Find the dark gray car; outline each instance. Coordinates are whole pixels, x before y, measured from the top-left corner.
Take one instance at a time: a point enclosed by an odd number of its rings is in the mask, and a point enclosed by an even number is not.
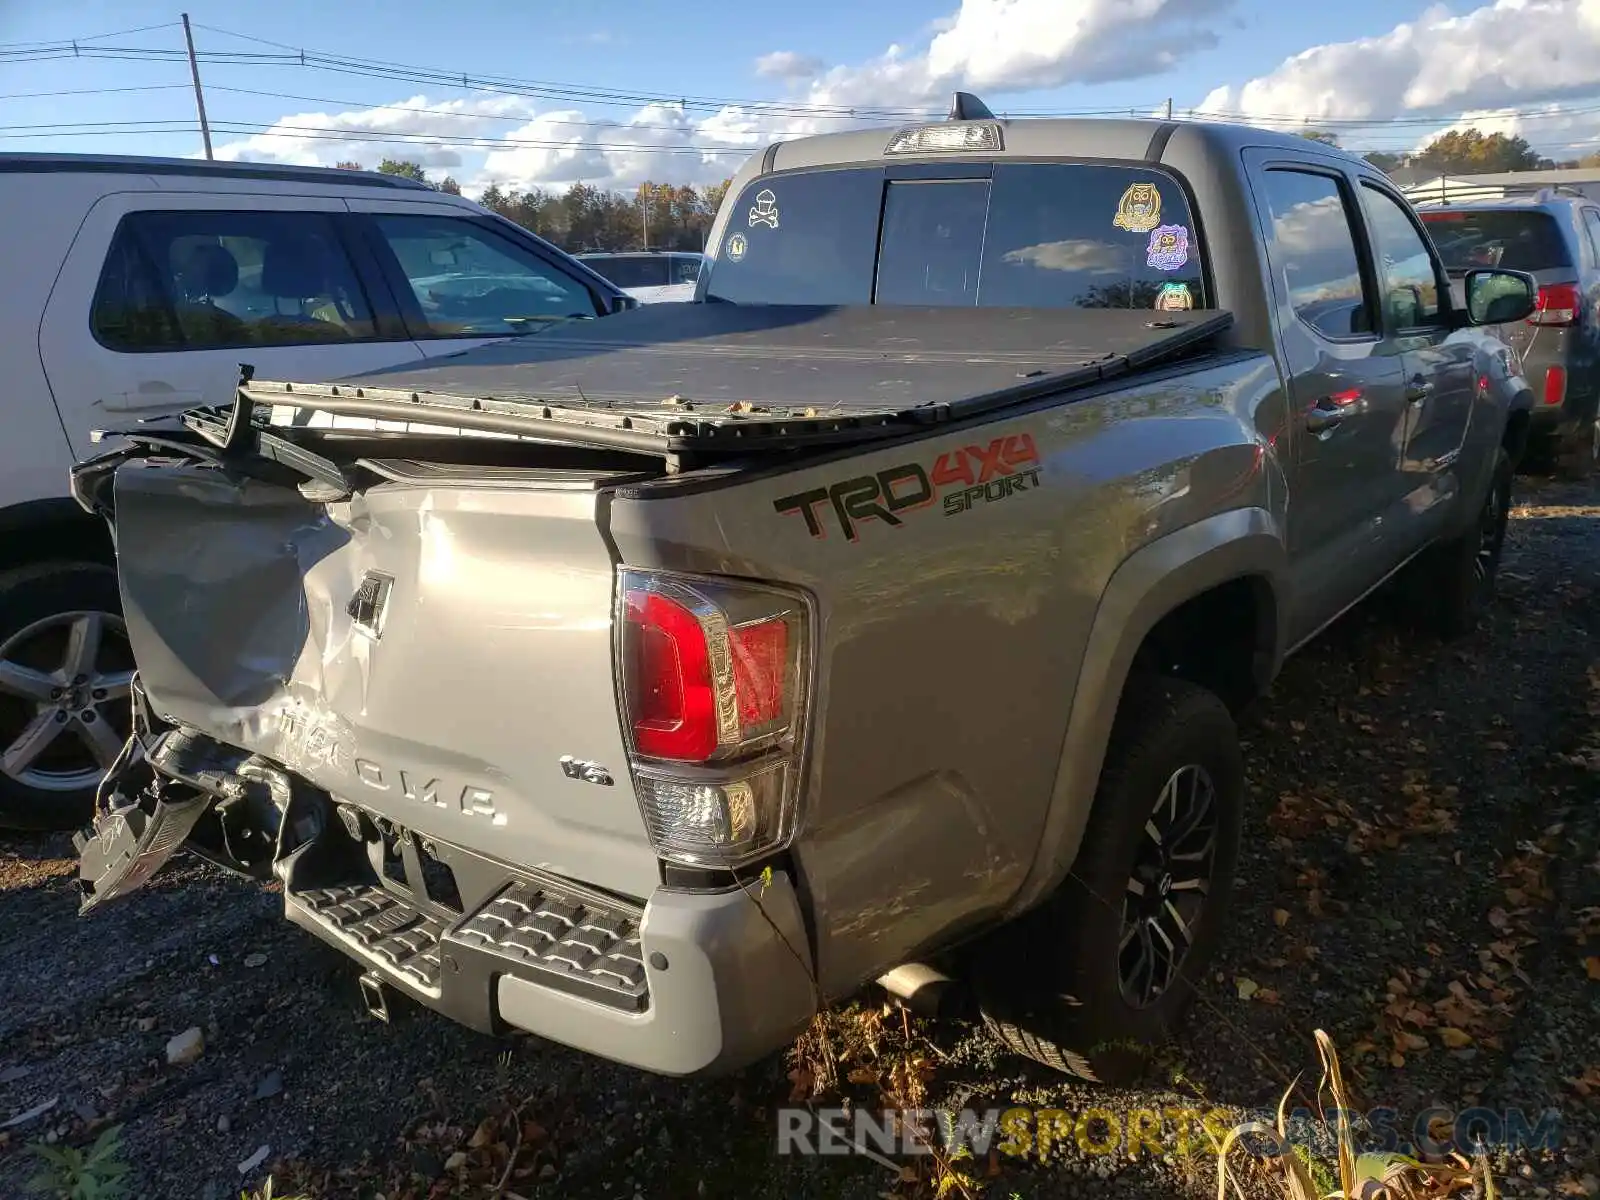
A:
[[[1536,311],[1526,320],[1498,327],[1521,358],[1524,372],[1536,392],[1527,462],[1539,468],[1555,467],[1575,477],[1588,477],[1600,461],[1600,424],[1595,420],[1600,393],[1600,203],[1580,194],[1544,189],[1527,195],[1420,206],[1420,213],[1452,278],[1476,268],[1495,267],[1530,272],[1539,284]]]

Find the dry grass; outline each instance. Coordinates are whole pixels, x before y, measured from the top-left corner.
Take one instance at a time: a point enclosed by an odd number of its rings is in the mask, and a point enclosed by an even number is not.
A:
[[[1274,1193],[1291,1200],[1438,1200],[1465,1192],[1480,1200],[1495,1200],[1496,1192],[1486,1159],[1473,1163],[1454,1153],[1444,1162],[1427,1162],[1394,1152],[1358,1153],[1349,1118],[1353,1105],[1332,1040],[1323,1030],[1316,1030],[1315,1037],[1323,1072],[1316,1096],[1320,1108],[1325,1094],[1332,1098],[1335,1117],[1336,1147],[1335,1174],[1309,1155],[1297,1154],[1289,1144],[1286,1111],[1295,1083],[1285,1092],[1279,1105],[1276,1128],[1255,1121],[1238,1125],[1217,1146],[1217,1200],[1227,1200],[1230,1186],[1239,1200],[1246,1200],[1238,1171],[1230,1165],[1230,1156],[1246,1136],[1262,1137],[1273,1146],[1273,1154],[1252,1160],[1255,1175],[1263,1176]],[[1338,1186],[1330,1189],[1325,1184],[1335,1178]]]

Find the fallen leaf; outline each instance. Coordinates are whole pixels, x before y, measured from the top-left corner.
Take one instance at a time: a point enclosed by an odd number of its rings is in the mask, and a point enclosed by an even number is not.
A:
[[[1243,976],[1235,978],[1237,992],[1240,999],[1248,1001],[1260,990],[1259,986],[1255,981]]]
[[[879,1073],[876,1068],[869,1066],[860,1066],[849,1072],[847,1077],[849,1082],[857,1084],[875,1084],[879,1078]]]
[[[1488,922],[1496,929],[1502,931],[1509,931],[1510,923],[1508,915],[1504,909],[1497,906],[1488,911]]]
[[[1449,1048],[1463,1048],[1471,1045],[1473,1040],[1469,1034],[1462,1030],[1454,1027],[1447,1026],[1438,1030],[1439,1039]]]
[[[1279,994],[1274,990],[1269,988],[1260,988],[1255,995],[1255,999],[1257,1002],[1273,1006],[1280,1004]]]
[[[1291,915],[1287,909],[1278,908],[1274,910],[1272,915],[1275,925],[1279,928],[1285,927],[1289,920]]]

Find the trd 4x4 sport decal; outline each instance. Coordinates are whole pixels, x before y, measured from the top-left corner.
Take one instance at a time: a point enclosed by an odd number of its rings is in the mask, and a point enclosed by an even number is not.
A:
[[[993,439],[986,448],[974,445],[940,455],[929,470],[916,461],[778,499],[773,503],[778,514],[800,513],[812,538],[823,538],[827,531],[817,508],[826,502],[848,541],[858,540],[858,523],[878,519],[895,528],[902,524],[901,514],[929,507],[941,498],[945,516],[953,516],[1039,486],[1039,456],[1031,433]]]

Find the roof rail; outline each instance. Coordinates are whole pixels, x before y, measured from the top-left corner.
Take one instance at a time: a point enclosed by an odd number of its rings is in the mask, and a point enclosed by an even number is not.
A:
[[[378,172],[283,164],[123,155],[18,152],[0,152],[0,173],[101,173],[238,178],[282,182],[308,182],[432,191],[429,185],[405,177],[385,175]]]
[[[948,120],[954,121],[995,120],[995,114],[974,94],[963,91],[956,91],[953,95]]]

